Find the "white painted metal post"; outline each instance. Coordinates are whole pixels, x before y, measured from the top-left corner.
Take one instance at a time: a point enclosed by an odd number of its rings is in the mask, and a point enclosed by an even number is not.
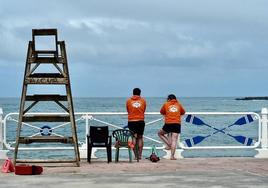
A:
[[[267,132],[268,120],[268,109],[266,108],[262,108],[261,113],[261,126],[262,124],[261,129],[261,147],[260,149],[256,149],[258,152],[258,154],[254,157],[259,158],[268,158],[268,136]]]
[[[3,117],[3,111],[1,107],[0,110],[0,150],[4,149],[3,148],[3,139],[4,141],[3,136],[3,121],[2,123],[3,119],[2,115]]]
[[[268,112],[267,108],[262,108],[261,115],[262,113],[262,129],[261,133],[262,131],[261,140],[261,148],[266,149],[267,149],[268,144],[267,139],[268,139],[267,136],[267,128],[268,120],[267,118]]]
[[[0,159],[5,159],[7,158],[7,154],[8,150],[4,150],[4,145],[3,141],[4,143],[3,132],[3,111],[1,107],[0,110]]]
[[[89,132],[89,117],[87,114],[85,119],[86,121],[86,129],[85,133],[86,143],[86,147],[87,145],[87,135]]]
[[[85,119],[85,126],[86,124],[85,129],[85,141],[82,145],[82,146],[79,147],[80,157],[80,158],[85,159],[87,158],[87,138],[88,122],[88,115],[83,115],[82,117],[84,121]]]
[[[87,148],[88,150],[87,143],[87,134],[89,134],[89,127],[90,129],[89,121],[93,119],[93,117],[91,115],[87,114],[84,116],[85,122],[85,126],[86,124],[85,130],[86,128],[85,135],[85,142],[80,149],[80,157],[83,158],[87,158]],[[92,151],[91,158],[97,158],[95,154],[97,151],[97,149],[96,148],[92,148]]]

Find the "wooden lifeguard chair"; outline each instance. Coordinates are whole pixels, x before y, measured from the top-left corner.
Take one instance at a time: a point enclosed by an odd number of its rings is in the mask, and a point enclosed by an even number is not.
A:
[[[64,41],[58,41],[57,29],[32,29],[32,41],[29,41],[25,69],[19,114],[15,149],[14,154],[14,163],[75,163],[79,166],[80,159],[75,119],[73,105],[70,81],[67,60],[67,56]],[[68,159],[18,159],[18,154],[20,150],[20,144],[40,143],[51,144],[51,142],[67,143],[72,145],[74,152],[74,158]],[[70,129],[70,135],[66,136],[59,136],[56,134],[52,134],[52,128],[45,126],[41,127],[40,130],[47,129],[48,134],[37,134],[33,136],[22,136],[23,126],[25,122],[70,122],[68,125]],[[49,115],[39,115],[35,114],[33,115],[26,114],[38,103],[50,102],[55,102],[62,109],[66,112],[61,115],[54,115],[57,113],[49,113]],[[42,85],[50,85],[65,86],[66,92],[64,95],[60,94],[28,94],[27,89],[29,85],[41,86]],[[36,48],[36,37],[47,37],[54,38],[53,43],[54,48],[47,50],[42,49],[40,50]],[[36,70],[39,66],[46,65],[50,64],[56,68],[54,72],[36,73]]]

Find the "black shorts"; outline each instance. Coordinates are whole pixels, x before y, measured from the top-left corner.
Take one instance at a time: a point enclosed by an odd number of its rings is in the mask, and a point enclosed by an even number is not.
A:
[[[181,133],[181,125],[176,123],[172,123],[174,124],[165,124],[162,129],[164,131],[167,133],[172,133],[170,132],[175,133]]]
[[[128,126],[129,130],[130,130],[135,134],[142,135],[144,134],[145,122],[143,121],[130,121],[132,122],[128,122]]]

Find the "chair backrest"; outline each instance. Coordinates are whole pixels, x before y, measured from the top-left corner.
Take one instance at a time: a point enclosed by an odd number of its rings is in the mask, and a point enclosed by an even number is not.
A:
[[[117,140],[115,141],[119,141],[121,145],[124,144],[128,144],[128,142],[131,138],[131,140],[133,139],[133,135],[134,135],[132,131],[125,129],[118,129],[112,132],[114,133],[112,133],[113,137]]]
[[[90,126],[90,132],[89,134],[91,138],[91,141],[94,143],[106,143],[108,142],[109,132],[108,126],[104,126],[100,127],[96,126]]]

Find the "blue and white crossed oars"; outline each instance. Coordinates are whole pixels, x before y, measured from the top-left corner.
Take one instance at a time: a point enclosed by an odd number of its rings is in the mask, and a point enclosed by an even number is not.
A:
[[[240,126],[250,123],[254,121],[251,115],[247,115],[240,118],[232,124],[222,129],[219,129],[207,124],[199,118],[195,116],[191,115],[188,115],[186,118],[186,122],[190,123],[194,125],[200,126],[204,125],[213,129],[216,130],[216,131],[211,134],[204,136],[196,136],[192,138],[188,139],[185,140],[185,142],[188,147],[193,147],[191,146],[196,145],[201,142],[205,139],[211,136],[220,132],[233,138],[238,142],[244,145],[250,146],[252,144],[253,140],[252,138],[248,138],[244,136],[234,136],[228,133],[224,132],[224,130],[235,125],[239,125]]]

